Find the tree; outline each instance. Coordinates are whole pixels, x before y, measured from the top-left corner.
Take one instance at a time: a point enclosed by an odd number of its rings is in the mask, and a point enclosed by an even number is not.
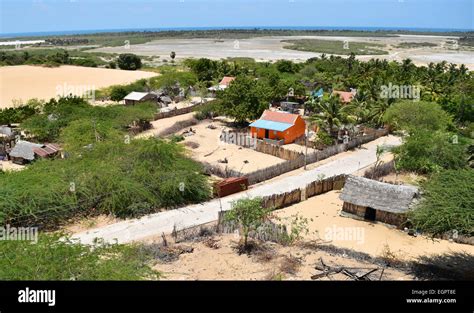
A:
[[[241,123],[258,118],[268,106],[268,102],[270,98],[270,91],[266,85],[255,80],[255,79],[245,76],[238,76],[224,91],[218,94],[218,98],[222,100],[221,104],[223,113],[227,116],[235,118],[237,123]]]
[[[110,99],[113,101],[121,101],[129,92],[124,87],[120,86],[115,86],[114,88],[113,86],[110,95]]]
[[[231,221],[237,223],[241,229],[241,234],[243,241],[243,247],[246,248],[248,247],[248,241],[249,233],[256,230],[265,220],[268,216],[271,210],[262,207],[262,198],[248,198],[246,199],[240,199],[231,203],[232,209],[226,213],[225,218],[226,221]]]
[[[451,127],[452,127],[452,119],[450,115],[444,111],[442,109],[437,103],[421,101],[413,102],[415,101],[402,101],[393,105],[386,110],[383,120],[390,125],[398,129],[407,131],[409,133],[413,133],[419,129],[423,130],[438,131],[436,130],[444,131]]]
[[[293,61],[285,60],[279,60],[275,63],[276,65],[277,70],[283,73],[295,73],[297,70],[297,65],[292,62]]]
[[[339,126],[346,122],[350,122],[351,118],[348,114],[347,110],[343,108],[339,96],[335,96],[327,99],[324,99],[317,103],[316,102],[316,107],[317,113],[311,116],[311,121],[316,122],[320,126],[326,129],[327,132],[333,137],[337,136],[334,131],[335,126]]]
[[[217,62],[206,58],[201,58],[197,60],[195,60],[189,59],[185,61],[185,64],[190,67],[193,72],[197,75],[199,81],[209,81],[213,80],[216,75],[217,71]]]
[[[126,53],[128,54],[120,54],[118,59],[117,60],[117,64],[120,69],[125,70],[136,70],[141,68],[142,67],[141,58],[138,56],[134,54]]]
[[[400,169],[424,173],[438,172],[443,169],[458,169],[467,166],[467,157],[464,144],[453,139],[453,135],[439,131],[435,132],[423,129],[415,132],[406,137],[402,145],[393,149],[397,166]]]

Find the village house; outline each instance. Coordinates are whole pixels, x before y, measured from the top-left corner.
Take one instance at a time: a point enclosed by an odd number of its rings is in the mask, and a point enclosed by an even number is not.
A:
[[[133,105],[137,103],[153,100],[157,100],[157,95],[153,93],[147,92],[135,92],[135,91],[130,93],[122,100],[124,100],[126,105]]]
[[[215,95],[216,90],[217,91],[224,90],[229,86],[231,82],[235,80],[235,77],[227,76],[225,76],[219,83],[218,85],[208,88],[212,95]]]
[[[267,142],[280,145],[292,143],[297,139],[305,135],[306,124],[300,115],[283,112],[265,110],[260,119],[250,124],[250,128],[252,137],[262,139]]]
[[[344,201],[342,211],[351,215],[370,221],[378,221],[400,227],[406,222],[407,217],[406,215],[418,194],[418,189],[412,186],[396,185],[381,182],[361,177],[349,175],[346,180],[344,187],[339,198]]]
[[[38,157],[43,158],[48,158],[56,155],[60,151],[60,147],[56,145],[52,144],[42,144],[32,143],[27,141],[19,140],[15,145],[10,151],[9,156],[13,163],[17,164],[22,165],[29,163],[33,161]]]
[[[340,98],[343,103],[350,103],[356,95],[357,92],[356,89],[350,89],[352,90],[348,92],[346,91],[342,91],[334,90],[332,91],[332,95],[339,95]]]

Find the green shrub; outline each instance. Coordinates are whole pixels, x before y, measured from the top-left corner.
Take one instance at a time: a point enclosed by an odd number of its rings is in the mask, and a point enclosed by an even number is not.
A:
[[[125,70],[137,70],[141,68],[142,66],[141,58],[138,56],[134,54],[128,53],[124,54],[120,54],[117,60],[117,64],[120,69]]]
[[[76,243],[67,237],[61,238],[63,234],[40,234],[36,244],[26,241],[0,241],[0,280],[129,280],[158,279],[161,275],[150,267],[154,257],[139,245],[135,245],[102,244],[94,248]]]
[[[453,128],[452,117],[442,109],[441,106],[434,102],[416,101],[418,102],[410,101],[402,101],[397,103],[396,103],[388,108],[384,116],[384,121],[397,129],[405,130],[410,133],[418,130],[445,131]]]
[[[453,141],[453,134],[439,132],[421,131],[417,131],[404,139],[404,143],[400,146],[393,149],[395,156],[396,164],[397,168],[409,171],[424,173],[438,172],[443,169],[457,169],[465,167],[467,158],[465,151],[465,145],[460,140],[456,145]]]
[[[410,218],[414,226],[419,229],[426,232],[437,235],[449,232],[453,234],[457,233],[472,236],[474,235],[474,172],[471,168],[461,170],[448,170],[435,174],[427,181],[423,185],[423,199],[416,208],[410,214]]]

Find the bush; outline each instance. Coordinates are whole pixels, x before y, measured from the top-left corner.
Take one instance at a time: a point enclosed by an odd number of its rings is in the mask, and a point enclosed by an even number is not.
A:
[[[25,129],[33,133],[36,137],[47,138],[54,142],[59,142],[69,154],[69,158],[62,160],[53,159],[39,160],[28,166],[27,170],[0,175],[0,224],[35,225],[54,228],[71,218],[81,215],[112,214],[122,217],[128,214],[134,216],[148,212],[153,209],[174,207],[180,205],[207,200],[211,192],[206,177],[202,174],[200,165],[185,156],[184,147],[157,139],[124,141],[127,131],[126,127],[133,121],[151,119],[155,106],[145,103],[134,106],[93,107],[80,98],[62,98],[57,101],[53,100],[44,105],[43,112],[24,122]],[[57,118],[53,120],[48,119],[49,114],[54,114]],[[75,185],[74,191],[69,190],[71,182]],[[184,189],[180,189],[181,184],[185,185]]]
[[[1,240],[0,245],[0,279],[5,280],[130,280],[157,279],[161,276],[148,265],[154,258],[140,245],[120,245],[116,244],[110,245],[102,244],[94,248],[76,243],[61,234],[48,235],[40,233],[37,245],[27,241]]]
[[[393,149],[397,168],[410,171],[425,173],[437,172],[443,169],[458,169],[466,166],[466,161],[465,146],[461,141],[457,144],[453,143],[453,135],[448,133],[438,132],[433,133],[429,131],[417,131],[404,139],[404,143],[400,146]]]
[[[449,129],[453,129],[452,117],[442,109],[437,103],[421,101],[416,102],[410,101],[403,101],[398,103],[397,103],[388,108],[383,118],[385,122],[397,129],[405,130],[410,133],[420,130],[441,131],[445,131]]]
[[[448,232],[463,234],[469,236],[474,236],[474,172],[471,168],[461,170],[446,170],[436,174],[423,184],[423,199],[415,209],[410,214],[411,221],[415,227],[421,230],[432,234],[439,235]]]
[[[123,70],[136,70],[141,68],[142,67],[141,58],[138,56],[134,54],[126,53],[128,54],[120,54],[118,58],[117,63],[118,67]]]

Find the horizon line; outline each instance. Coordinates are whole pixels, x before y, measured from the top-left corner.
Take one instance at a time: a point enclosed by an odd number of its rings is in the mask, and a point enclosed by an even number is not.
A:
[[[474,32],[474,28],[447,28],[425,27],[371,26],[300,26],[283,26],[255,25],[253,26],[196,26],[174,27],[155,27],[133,28],[120,28],[88,29],[38,31],[26,32],[14,32],[6,33],[0,32],[0,36],[20,37],[21,36],[39,36],[51,34],[53,36],[61,36],[63,33],[69,35],[83,35],[85,31],[87,34],[102,33],[138,32],[155,31],[157,32],[176,31],[209,30],[272,30],[298,30],[302,31],[307,30],[311,31],[316,30],[345,30],[352,31],[357,30],[370,32],[385,31],[426,31],[435,33],[440,32]]]

